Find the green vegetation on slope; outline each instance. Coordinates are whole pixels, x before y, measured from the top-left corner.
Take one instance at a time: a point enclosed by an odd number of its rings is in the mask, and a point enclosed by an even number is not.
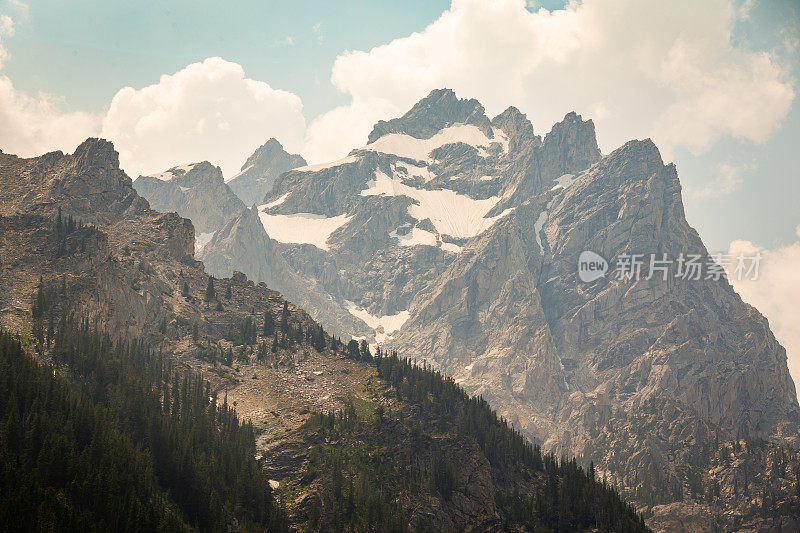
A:
[[[394,355],[384,356],[380,352],[374,361],[381,378],[390,384],[399,402],[397,412],[387,412],[379,405],[366,417],[355,401],[337,413],[317,413],[306,422],[304,430],[318,437],[305,477],[306,481],[318,480],[319,496],[305,513],[309,528],[337,531],[364,530],[405,531],[409,523],[408,509],[416,499],[438,500],[443,513],[463,505],[476,488],[464,486],[459,470],[470,470],[472,476],[481,476],[480,454],[488,461],[496,491],[491,497],[501,518],[501,524],[488,515],[481,527],[500,527],[507,530],[552,531],[577,531],[594,529],[623,532],[647,531],[644,521],[614,490],[596,479],[593,466],[586,471],[574,461],[545,455],[498,416],[483,399],[471,397],[452,380],[425,366],[417,366]],[[423,517],[415,525],[423,530],[435,526]],[[437,518],[436,527],[448,523]],[[460,492],[464,495],[461,502],[455,502]]]
[[[166,358],[134,344],[112,342],[109,337],[91,330],[87,321],[79,324],[63,317],[52,341],[54,361],[67,367],[73,379],[58,377],[52,368],[39,365],[23,352],[19,342],[5,333],[0,336],[0,523],[17,530],[157,530],[172,531],[184,529],[220,530],[237,521],[245,530],[284,530],[286,519],[274,503],[267,478],[254,458],[254,436],[252,426],[240,423],[234,411],[211,396],[208,383],[179,376]]]

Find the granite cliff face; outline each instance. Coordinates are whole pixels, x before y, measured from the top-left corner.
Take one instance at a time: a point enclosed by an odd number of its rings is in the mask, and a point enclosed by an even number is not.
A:
[[[259,234],[258,245],[237,236],[236,249],[221,235],[202,251],[211,272],[239,268],[257,279],[281,279],[287,269],[308,282],[301,288],[283,287],[289,299],[302,299],[309,312],[338,335],[366,338],[441,369],[473,393],[480,394],[527,435],[549,449],[593,460],[600,470],[666,530],[693,513],[706,525],[760,527],[751,503],[765,493],[785,494],[793,476],[746,475],[737,465],[758,463],[754,441],[764,442],[763,458],[786,446],[796,446],[800,411],[784,353],[761,314],[740,299],[725,279],[684,280],[673,275],[648,277],[647,265],[638,280],[615,279],[611,272],[588,284],[577,276],[578,256],[592,250],[613,264],[624,254],[666,254],[674,260],[682,253],[708,255],[698,235],[685,220],[676,168],[665,164],[651,140],[631,141],[605,157],[598,150],[593,122],[570,112],[541,139],[523,113],[512,107],[490,120],[477,100],[460,100],[449,90],[436,90],[401,117],[377,123],[365,145],[338,162],[297,168],[280,174],[256,212],[269,240]],[[732,456],[722,457],[716,451],[729,444]],[[210,258],[226,255],[224,268]]]
[[[247,206],[251,206],[260,204],[272,187],[277,176],[288,170],[306,165],[306,161],[300,155],[290,154],[284,150],[282,145],[275,139],[271,137],[265,144],[261,146],[249,157],[241,168],[241,172],[229,180],[227,184],[231,189]]]
[[[134,181],[133,186],[140,195],[148,200],[153,209],[163,212],[173,212],[192,221],[197,232],[197,249],[200,249],[225,222],[240,212],[245,207],[241,200],[235,195],[224,181],[220,169],[205,161],[171,168],[167,171],[150,176],[141,176]]]

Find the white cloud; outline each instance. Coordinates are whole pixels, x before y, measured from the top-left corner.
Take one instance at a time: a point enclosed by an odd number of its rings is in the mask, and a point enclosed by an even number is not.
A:
[[[752,168],[750,165],[746,165],[726,163],[717,164],[715,177],[706,185],[698,189],[687,189],[688,194],[696,198],[717,198],[721,196],[728,195],[738,190],[744,182],[742,174]]]
[[[0,68],[2,68],[4,63],[8,56],[7,50],[5,48],[4,40],[10,37],[13,37],[15,30],[13,21],[11,17],[3,13],[0,17]]]
[[[322,44],[325,38],[324,32],[322,30],[322,26],[321,22],[316,22],[312,27],[312,31],[316,38],[319,44]]]
[[[778,341],[786,348],[789,370],[797,387],[800,383],[800,306],[800,241],[772,250],[761,248],[749,241],[738,240],[730,243],[729,252],[734,257],[740,255],[753,256],[759,251],[763,256],[759,266],[758,278],[753,280],[746,276],[740,281],[735,275],[729,275],[731,283],[744,300],[758,309],[769,321],[770,326]],[[800,240],[800,225],[796,230]]]
[[[366,144],[366,137],[374,124],[379,120],[396,115],[399,109],[388,100],[380,98],[371,98],[354,101],[350,105],[340,106],[325,113],[311,122],[306,133],[306,142],[303,154],[308,161],[316,163],[330,161],[337,159],[336,154],[345,155],[351,150]]]
[[[291,36],[286,36],[285,38],[276,42],[276,46],[284,48],[294,46],[295,42],[293,37]]]
[[[7,76],[0,76],[0,147],[4,152],[26,157],[33,157],[49,151],[58,150],[70,152],[89,136],[96,135],[99,129],[99,118],[93,115],[81,112],[63,112],[61,100],[53,96],[43,93],[32,96],[17,90]]]
[[[729,0],[661,2],[634,0],[587,0],[570,3],[565,10],[528,12],[524,0],[454,0],[450,9],[422,31],[366,51],[348,51],[336,58],[331,79],[336,88],[352,97],[352,104],[336,109],[314,121],[311,129],[327,129],[333,136],[309,135],[307,153],[313,157],[337,158],[354,145],[363,144],[370,129],[356,114],[375,116],[388,109],[398,116],[433,88],[450,87],[462,97],[476,97],[492,115],[514,104],[531,118],[537,131],[547,129],[571,109],[595,119],[602,150],[606,153],[631,138],[653,137],[667,155],[679,145],[700,153],[721,138],[728,136],[762,143],[785,117],[795,95],[776,59],[765,53],[751,51],[731,40],[734,25],[746,17],[748,9]],[[338,136],[329,126],[333,116],[342,121]],[[359,140],[346,147],[343,138]]]
[[[98,118],[88,113],[63,111],[63,102],[57,97],[41,92],[35,95],[30,95],[15,88],[11,80],[6,75],[0,75],[0,149],[25,157],[40,155],[45,152],[59,149],[69,152],[87,137],[97,133],[99,123]],[[0,69],[9,56],[5,47],[5,40],[15,35],[15,22],[8,14],[0,14]],[[20,2],[10,2],[11,7],[18,11],[24,21],[27,16],[27,5]]]
[[[218,58],[209,58],[202,62],[191,64],[172,75],[162,75],[158,83],[139,89],[126,87],[117,92],[103,121],[102,135],[112,141],[120,153],[121,165],[131,177],[163,170],[177,164],[206,160],[220,166],[227,177],[235,174],[247,157],[270,137],[277,137],[288,150],[299,150],[306,127],[300,98],[291,92],[274,89],[267,83],[246,78],[241,65]]]

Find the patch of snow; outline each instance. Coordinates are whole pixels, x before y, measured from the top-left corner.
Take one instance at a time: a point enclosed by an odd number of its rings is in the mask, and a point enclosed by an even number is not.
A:
[[[213,237],[216,232],[208,232],[206,233],[200,233],[195,236],[195,253],[199,252],[206,244],[208,244]]]
[[[431,151],[446,145],[454,143],[465,143],[478,149],[482,156],[488,156],[485,150],[493,141],[486,136],[480,129],[472,125],[454,125],[441,130],[428,139],[419,139],[406,134],[394,133],[386,135],[367,145],[365,149],[420,161],[427,160]]]
[[[291,193],[292,192],[288,192],[276,199],[263,205],[263,207],[269,209],[277,206],[282,204],[288,197]]]
[[[410,315],[409,311],[405,310],[393,315],[377,316],[370,313],[349,300],[345,300],[345,305],[347,309],[352,315],[361,320],[371,328],[376,331],[376,339],[377,343],[384,342],[390,338],[390,334],[400,329],[405,322],[409,319]]]
[[[487,213],[500,201],[500,197],[492,197],[481,200],[477,200],[449,189],[429,190],[415,188],[404,184],[401,180],[393,179],[381,171],[376,171],[375,180],[367,181],[367,188],[361,191],[361,196],[407,196],[416,202],[408,206],[408,214],[418,220],[430,219],[438,233],[458,238],[469,238],[481,234],[492,226],[496,221],[510,213],[512,209],[508,209],[499,215],[492,217],[486,217]]]
[[[193,169],[193,168],[199,164],[200,163],[190,163],[176,167],[170,170],[176,171],[175,170],[181,171],[184,173],[186,173]]]
[[[311,244],[324,251],[329,251],[327,243],[332,233],[349,222],[354,217],[344,214],[333,217],[326,217],[322,215],[307,213],[299,213],[287,215],[272,215],[264,212],[266,206],[259,206],[259,218],[267,234],[278,242],[300,244]]]
[[[299,167],[293,170],[305,172],[314,172],[325,169],[339,166],[356,162],[359,160],[359,157],[354,155],[349,155],[337,161],[313,165],[308,165],[303,167]]]
[[[179,177],[188,172],[199,163],[190,163],[180,166],[174,167],[166,171],[149,175],[148,177],[156,178],[162,181],[170,181],[175,178]]]
[[[464,367],[466,371],[471,371],[474,366],[474,362],[470,364]]]
[[[188,187],[179,186],[179,188],[182,192],[186,192],[190,190]]]
[[[396,230],[389,233],[389,236],[397,239],[400,246],[412,246],[419,245],[438,246],[437,236],[431,232],[415,227],[413,227],[410,232],[404,235],[398,235]]]
[[[224,180],[226,183],[231,181],[241,176],[253,168],[254,165],[251,164],[246,167],[240,171],[240,172],[233,176]]]
[[[560,188],[564,188],[565,189],[572,185],[575,179],[575,175],[571,174],[565,174],[554,180],[557,183],[550,190],[556,190]]]
[[[169,171],[148,175],[147,177],[158,179],[162,181],[170,181],[175,176]]]
[[[480,181],[491,181],[496,179],[500,176],[490,176],[486,175],[479,178]]]
[[[280,484],[278,481],[269,479],[268,482],[272,490],[276,490],[279,488]]]
[[[492,128],[492,132],[494,137],[490,142],[498,142],[502,145],[504,153],[508,153],[509,140],[506,134],[502,129],[496,128]]]
[[[548,217],[548,211],[543,211],[539,216],[537,220],[534,225],[535,234],[538,245],[540,249],[540,251],[544,256],[544,249],[543,244],[541,238],[541,232],[546,221]]]
[[[442,250],[458,254],[459,253],[464,249],[460,246],[455,244],[446,242],[442,242],[441,244],[441,248]]]

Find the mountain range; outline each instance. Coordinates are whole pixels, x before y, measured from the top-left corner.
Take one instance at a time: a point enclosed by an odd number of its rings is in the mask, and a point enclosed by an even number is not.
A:
[[[211,236],[197,254],[209,273],[222,278],[239,271],[269,286],[305,310],[336,337],[368,341],[373,349],[395,350],[454,379],[471,394],[481,396],[527,438],[547,451],[592,461],[598,471],[641,510],[655,530],[792,527],[800,411],[783,349],[758,311],[741,300],[724,276],[701,275],[699,279],[653,270],[645,261],[638,276],[616,276],[612,270],[589,282],[582,282],[577,269],[582,252],[593,252],[613,268],[627,257],[678,258],[696,254],[711,272],[714,260],[685,218],[677,169],[663,160],[652,140],[631,140],[607,155],[599,151],[593,122],[571,112],[541,137],[524,114],[512,106],[491,119],[477,100],[463,100],[447,89],[433,91],[401,117],[376,123],[365,144],[338,161],[310,166],[271,139],[249,159],[227,189],[218,172],[195,187],[213,220],[203,212],[195,225]],[[169,176],[160,187],[145,186],[156,178],[141,177],[133,184],[153,206],[194,220],[190,206],[173,188],[190,187]]]
[[[480,399],[470,396],[450,378],[393,353],[371,351],[367,343],[333,337],[305,312],[263,283],[256,283],[239,271],[226,278],[212,277],[195,257],[195,228],[191,220],[153,210],[119,166],[118,154],[108,141],[88,139],[71,154],[55,152],[28,159],[0,152],[0,471],[0,522],[8,529],[87,530],[377,531],[564,530],[647,531],[642,518],[589,465],[543,453]],[[156,189],[181,201],[181,209],[195,209],[200,194],[227,188],[214,167],[202,164],[178,167],[158,179],[177,186],[183,197],[168,188]],[[204,230],[214,230],[213,217],[206,217]]]

